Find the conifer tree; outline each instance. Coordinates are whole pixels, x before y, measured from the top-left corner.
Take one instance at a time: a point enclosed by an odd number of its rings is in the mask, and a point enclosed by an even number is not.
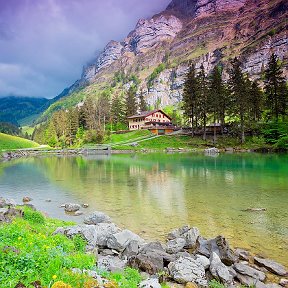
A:
[[[208,93],[209,95],[208,83],[203,64],[200,66],[200,70],[196,77],[197,81],[197,87],[196,94],[197,96],[196,100],[197,110],[199,114],[199,116],[202,122],[203,128],[203,140],[206,140],[206,126],[207,122],[208,106]]]
[[[125,109],[123,101],[123,97],[120,95],[114,95],[113,99],[112,97],[111,112],[111,119],[113,124],[116,125],[120,123],[124,123],[125,121],[126,116]]]
[[[287,93],[287,88],[283,74],[282,67],[280,62],[277,56],[273,53],[270,58],[267,67],[265,71],[265,85],[266,107],[270,110],[272,118],[273,116],[277,123],[281,114],[284,118],[286,112],[288,96]]]
[[[137,103],[136,94],[136,90],[135,86],[132,85],[129,89],[127,94],[126,101],[126,116],[128,117],[133,115],[137,113]]]
[[[254,122],[256,122],[260,120],[263,106],[263,93],[259,85],[257,80],[256,80],[252,82],[250,92],[250,97],[249,101],[251,104],[250,112],[251,120]]]
[[[192,64],[191,65],[185,79],[183,93],[183,106],[184,114],[188,120],[192,127],[192,137],[194,136],[195,122],[196,109],[196,105],[197,93],[196,94],[197,88],[197,82],[196,75],[195,66],[196,65]]]
[[[233,103],[233,111],[236,116],[239,117],[240,122],[241,136],[241,143],[245,143],[245,125],[249,109],[249,91],[247,88],[247,82],[245,76],[242,71],[241,67],[241,63],[238,58],[234,58],[231,62],[232,68],[229,72],[230,76],[229,83],[231,95]]]
[[[142,89],[141,88],[139,99],[140,100],[139,107],[140,111],[143,112],[148,110],[147,104],[144,98],[144,94]]]

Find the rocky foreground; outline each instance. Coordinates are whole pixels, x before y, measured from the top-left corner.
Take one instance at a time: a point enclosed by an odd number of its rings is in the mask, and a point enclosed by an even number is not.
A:
[[[208,287],[211,280],[215,279],[227,287],[236,287],[242,285],[260,287],[288,287],[288,270],[280,264],[272,260],[250,255],[248,251],[240,249],[232,250],[227,241],[222,235],[212,239],[205,239],[196,227],[184,226],[174,230],[168,234],[166,243],[154,242],[147,242],[138,235],[126,229],[122,230],[116,224],[112,223],[110,217],[100,212],[95,212],[84,219],[84,224],[68,227],[59,227],[53,234],[59,233],[71,238],[78,234],[87,241],[86,252],[94,254],[97,258],[97,269],[114,272],[123,271],[125,267],[129,266],[143,272],[147,279],[139,284],[139,287],[155,288],[160,287],[162,282],[171,283],[171,287],[204,287]],[[21,216],[21,210],[14,208],[16,202],[3,199],[0,202],[0,222],[9,222],[13,215]],[[82,271],[78,269],[73,269],[73,273],[86,273],[96,279],[98,283],[105,287],[105,279],[100,276],[96,270]],[[64,204],[65,210],[78,209],[80,205],[74,204]]]

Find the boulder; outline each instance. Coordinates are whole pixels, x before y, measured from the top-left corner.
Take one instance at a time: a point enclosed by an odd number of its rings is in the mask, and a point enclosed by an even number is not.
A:
[[[175,238],[177,239],[169,240],[167,243],[167,247],[166,249],[167,253],[174,254],[179,252],[183,250],[183,249],[186,244],[186,240],[183,238]]]
[[[210,259],[210,265],[209,270],[214,278],[220,281],[226,285],[231,285],[233,280],[233,278],[230,273],[228,269],[221,261],[220,257],[214,252],[212,252]]]
[[[281,279],[280,280],[279,284],[284,287],[288,287],[288,279],[283,278]]]
[[[193,253],[198,254],[200,254],[210,258],[213,252],[217,254],[220,258],[222,262],[226,265],[230,266],[231,265],[239,260],[238,258],[235,254],[230,248],[228,243],[224,237],[222,236],[217,236],[217,237],[213,239],[207,240],[201,237],[198,237],[195,252]]]
[[[79,216],[84,214],[83,211],[76,211],[74,214],[75,216]]]
[[[24,196],[22,200],[25,204],[25,202],[29,202],[32,201],[32,198],[31,198],[27,196],[25,196],[25,198]]]
[[[161,286],[157,278],[149,278],[141,282],[140,283],[138,287],[141,288],[161,288]]]
[[[123,271],[126,266],[127,262],[126,260],[121,260],[119,257],[115,256],[107,255],[109,256],[99,256],[98,260],[97,261],[97,265],[98,269],[111,272],[118,272]]]
[[[169,241],[170,240],[175,240],[180,238],[185,239],[185,243],[184,248],[190,249],[195,247],[197,242],[197,240],[200,235],[199,229],[195,227],[190,228],[188,225],[187,225],[180,228],[176,229],[169,233],[167,237]]]
[[[180,257],[180,258],[173,262],[169,263],[168,268],[171,277],[177,282],[183,284],[190,282],[196,283],[197,285],[204,286],[208,286],[208,283],[205,274],[205,270],[201,263],[195,260],[191,257]]]
[[[245,285],[247,287],[264,288],[267,286],[262,282],[256,279],[249,276],[238,273],[236,277],[242,285]]]
[[[196,255],[195,260],[199,262],[204,268],[206,271],[209,268],[210,264],[210,260],[206,257],[202,255]]]
[[[254,263],[258,265],[260,267],[264,267],[269,271],[280,276],[287,276],[288,274],[288,272],[286,268],[282,265],[272,260],[268,259],[266,259],[258,257],[254,257]]]
[[[249,263],[250,257],[250,253],[247,251],[243,249],[237,248],[235,251],[235,255],[239,257],[240,260],[248,261]]]
[[[67,212],[75,212],[79,210],[80,210],[81,206],[78,204],[70,203],[66,203],[64,207],[64,210]]]
[[[161,243],[157,242],[152,242],[147,244],[146,244],[141,247],[137,255],[129,257],[128,262],[129,266],[136,269],[149,273],[150,275],[155,274],[158,272],[163,271],[164,267],[170,262],[175,260],[175,258],[171,255],[165,252],[164,248],[162,247]]]
[[[265,273],[264,273],[249,266],[241,263],[235,263],[233,267],[239,273],[243,275],[246,275],[251,277],[255,279],[263,282],[264,280],[265,282],[266,277]]]
[[[81,206],[83,207],[81,208],[88,208],[89,206],[89,204],[85,203],[84,202]]]
[[[128,257],[137,255],[137,254],[139,251],[139,242],[136,240],[131,240],[122,253],[122,255],[126,256]]]
[[[107,215],[101,212],[96,211],[94,212],[86,217],[85,216],[84,223],[90,225],[94,225],[100,223],[111,223],[111,218]]]

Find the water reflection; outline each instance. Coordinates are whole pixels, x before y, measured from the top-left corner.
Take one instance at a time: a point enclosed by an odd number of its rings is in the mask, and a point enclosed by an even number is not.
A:
[[[58,206],[64,202],[90,203],[90,207],[86,212],[100,210],[109,214],[118,225],[125,226],[148,239],[158,239],[165,236],[169,230],[184,224],[198,226],[203,234],[209,237],[222,233],[231,239],[233,245],[255,250],[287,264],[285,252],[288,247],[287,209],[288,197],[288,159],[287,155],[263,155],[243,154],[221,155],[216,158],[199,155],[176,154],[176,155],[158,154],[146,155],[126,155],[75,157],[50,157],[21,159],[0,164],[0,194],[20,201],[25,194],[31,196],[38,208],[47,211],[51,216],[69,219]],[[267,211],[263,213],[254,213],[242,211],[249,207],[265,207]],[[52,198],[51,204],[44,201],[48,198]],[[77,220],[82,218],[72,218]]]

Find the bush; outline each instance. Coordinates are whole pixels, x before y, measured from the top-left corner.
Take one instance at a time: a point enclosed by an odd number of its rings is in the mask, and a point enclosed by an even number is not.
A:
[[[37,211],[33,211],[26,209],[24,209],[24,214],[23,218],[29,222],[35,224],[45,224],[45,219],[41,212]]]

